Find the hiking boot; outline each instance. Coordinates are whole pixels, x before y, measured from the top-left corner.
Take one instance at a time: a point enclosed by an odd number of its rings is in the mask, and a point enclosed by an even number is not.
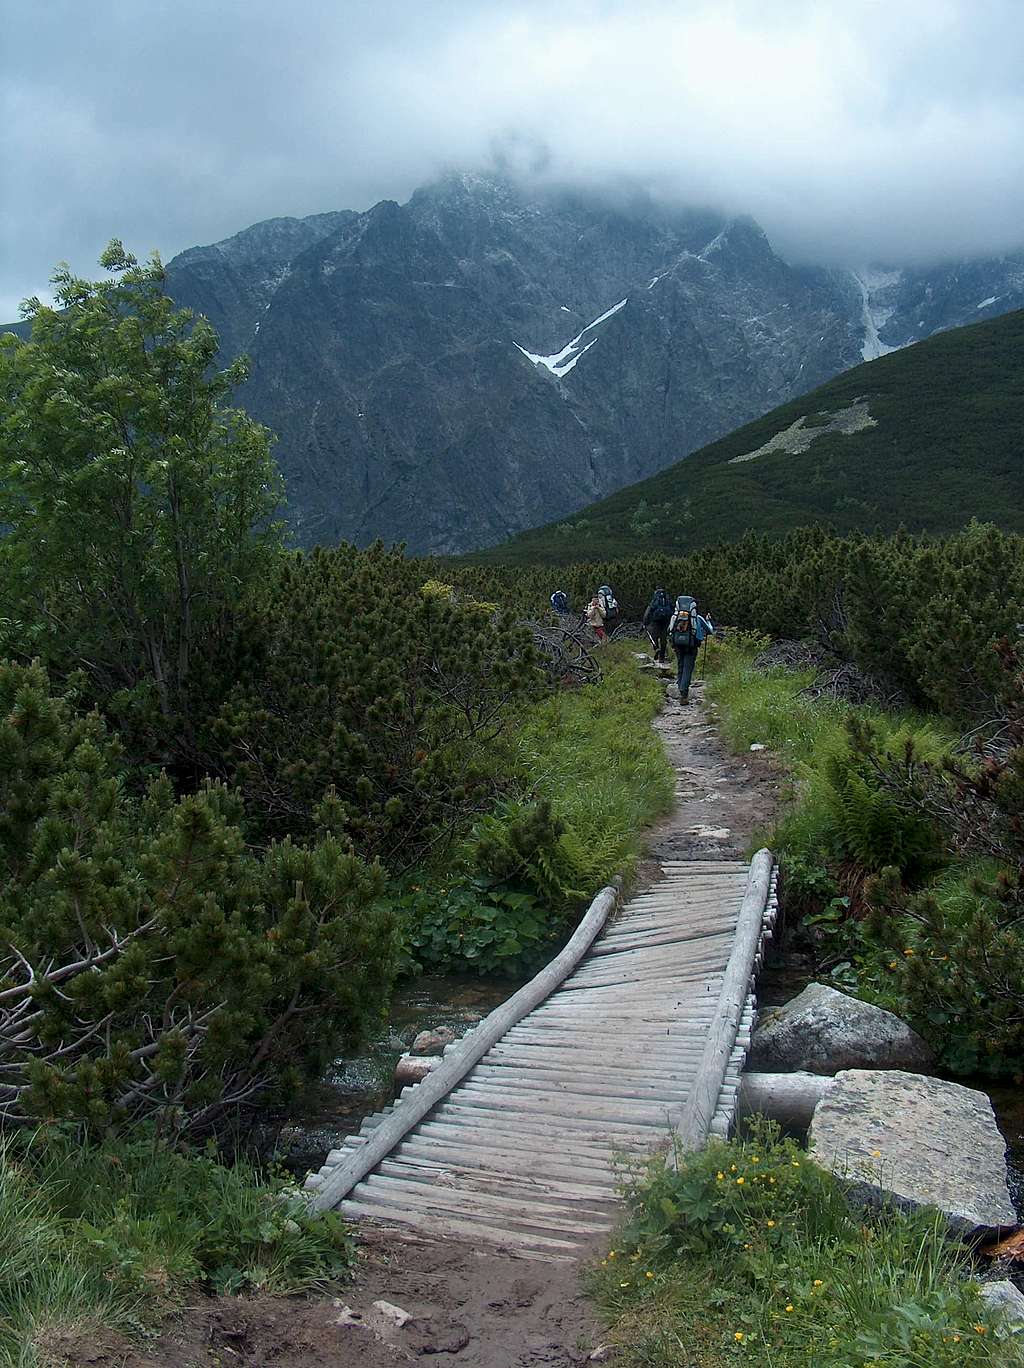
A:
[[[688,705],[690,701],[688,692],[681,692],[679,700],[681,705]]]

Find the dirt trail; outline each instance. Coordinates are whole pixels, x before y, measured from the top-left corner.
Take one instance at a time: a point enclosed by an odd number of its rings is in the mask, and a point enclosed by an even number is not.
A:
[[[212,1299],[191,1307],[146,1350],[106,1338],[65,1350],[65,1361],[103,1368],[193,1368],[231,1364],[246,1368],[310,1368],[335,1365],[385,1368],[419,1359],[460,1368],[534,1368],[585,1364],[602,1345],[601,1328],[582,1288],[582,1268],[574,1263],[538,1263],[449,1241],[391,1240],[367,1231],[356,1279],[332,1297],[293,1299]],[[650,832],[649,854],[638,870],[639,887],[657,881],[661,859],[712,859],[744,856],[755,834],[769,822],[776,802],[776,780],[757,755],[735,758],[724,749],[702,703],[703,685],[694,683],[689,707],[680,706],[674,686],[666,677],[666,707],[655,724],[677,776],[675,810]],[[381,1301],[409,1315],[405,1322],[374,1305]]]

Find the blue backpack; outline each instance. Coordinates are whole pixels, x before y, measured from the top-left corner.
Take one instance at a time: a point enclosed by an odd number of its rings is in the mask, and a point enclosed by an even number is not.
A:
[[[559,590],[552,594],[550,600],[553,610],[560,615],[569,615],[569,604],[567,596],[564,591]]]
[[[668,622],[672,616],[673,610],[672,600],[664,589],[658,589],[652,600],[650,616],[653,622]]]

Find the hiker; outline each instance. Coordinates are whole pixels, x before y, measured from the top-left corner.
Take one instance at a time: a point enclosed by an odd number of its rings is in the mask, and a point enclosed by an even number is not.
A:
[[[684,705],[689,703],[689,689],[700,645],[715,629],[709,617],[703,617],[698,613],[696,600],[686,594],[676,598],[675,610],[668,626],[668,636],[677,656],[678,666],[677,682],[680,701]]]
[[[647,631],[654,649],[654,661],[663,663],[666,661],[669,623],[673,614],[672,599],[663,588],[657,587],[643,615],[643,624]]]
[[[551,606],[556,615],[562,617],[570,616],[570,608],[568,596],[564,590],[557,590],[550,597]]]
[[[620,612],[618,603],[610,586],[604,584],[597,589],[604,617],[604,628],[610,639],[620,622]]]
[[[599,591],[592,598],[585,612],[586,620],[593,630],[599,641],[604,641],[607,637],[605,626],[605,613]]]

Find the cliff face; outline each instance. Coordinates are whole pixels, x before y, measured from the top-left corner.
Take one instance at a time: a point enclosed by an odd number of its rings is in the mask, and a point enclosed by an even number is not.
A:
[[[301,542],[405,540],[414,551],[455,552],[495,543],[522,529],[556,519],[662,468],[742,423],[862,360],[935,330],[1024,305],[1024,262],[1011,259],[928,273],[852,273],[793,268],[778,257],[756,224],[699,211],[665,210],[642,198],[601,198],[573,193],[530,194],[501,181],[457,175],[416,193],[406,206],[384,201],[366,212],[270,220],[215,246],[182,253],[168,265],[168,290],[178,301],[206,314],[219,329],[226,358],[247,351],[253,371],[239,401],[281,436],[277,454],[287,482],[290,517]]]

